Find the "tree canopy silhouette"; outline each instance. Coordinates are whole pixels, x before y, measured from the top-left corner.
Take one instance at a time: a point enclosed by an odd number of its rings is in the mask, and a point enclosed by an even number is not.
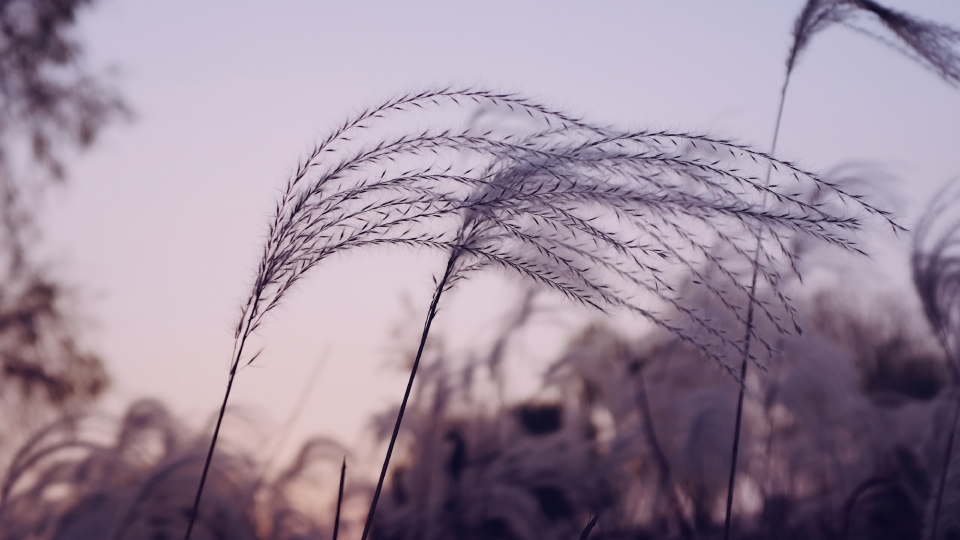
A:
[[[82,67],[82,49],[72,34],[79,11],[92,0],[15,0],[0,2],[0,398],[3,404],[1,420],[5,434],[25,429],[44,419],[47,413],[90,401],[106,387],[107,379],[100,359],[77,345],[76,330],[66,304],[66,287],[51,276],[47,268],[30,253],[39,236],[35,218],[40,197],[48,186],[65,180],[65,152],[89,147],[106,123],[128,111],[116,92]]]

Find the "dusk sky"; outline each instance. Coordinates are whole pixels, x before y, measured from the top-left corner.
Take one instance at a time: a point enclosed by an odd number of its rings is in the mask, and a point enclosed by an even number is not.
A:
[[[89,345],[104,357],[115,383],[103,406],[113,412],[137,397],[158,397],[195,426],[216,412],[225,385],[236,318],[253,279],[267,220],[284,181],[310,146],[350,114],[401,92],[451,85],[515,92],[602,124],[705,132],[769,148],[793,21],[803,2],[396,2],[134,2],[101,0],[79,20],[77,35],[85,45],[87,65],[97,72],[115,71],[114,80],[135,114],[132,122],[110,126],[92,150],[69,161],[69,185],[52,191],[43,212],[44,252],[58,273],[74,285]],[[398,327],[412,348],[443,257],[435,253],[394,250],[331,258],[307,277],[261,331],[263,356],[238,376],[232,403],[254,415],[263,434],[270,437],[288,417],[320,361],[324,361],[294,430],[295,437],[325,433],[355,444],[371,413],[401,398],[405,376],[396,368]],[[816,36],[796,68],[785,106],[778,155],[820,172],[849,162],[868,163],[897,179],[883,183],[877,204],[895,209],[907,227],[915,223],[928,197],[944,182],[960,175],[960,90],[885,45],[837,25]],[[437,333],[458,348],[483,343],[519,286],[493,274],[468,284],[444,302]],[[960,27],[960,2],[883,2],[925,18]],[[907,237],[875,259],[905,288]],[[563,347],[563,340],[524,340],[527,370]],[[584,310],[563,320],[590,318]]]

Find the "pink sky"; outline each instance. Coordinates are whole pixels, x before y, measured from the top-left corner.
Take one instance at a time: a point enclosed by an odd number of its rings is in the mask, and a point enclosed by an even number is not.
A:
[[[141,396],[160,397],[187,420],[200,423],[216,410],[225,384],[235,318],[252,279],[269,213],[281,186],[303,152],[337,122],[361,108],[402,91],[450,84],[473,85],[519,93],[600,122],[627,127],[686,129],[733,137],[765,149],[769,144],[792,22],[802,2],[507,2],[370,4],[365,2],[131,2],[104,0],[80,20],[79,31],[93,69],[119,68],[118,85],[136,113],[135,122],[110,128],[96,147],[70,164],[70,186],[53,194],[45,212],[46,251],[66,278],[76,285],[89,326],[89,344],[106,358],[115,383],[104,405],[112,411]],[[440,259],[429,254],[398,252],[362,253],[331,260],[314,272],[261,332],[266,349],[257,366],[240,373],[232,402],[261,414],[266,436],[285,420],[320,357],[327,359],[294,432],[297,437],[320,432],[356,442],[370,413],[401,397],[403,380],[386,362],[396,356],[389,330],[398,325],[418,329]],[[779,154],[820,171],[852,160],[871,162],[898,176],[892,198],[904,200],[903,221],[909,227],[934,187],[960,172],[960,91],[881,44],[837,26],[816,37],[795,72],[784,115]],[[489,333],[515,286],[492,275],[469,285],[446,303],[437,328],[455,345],[466,346]],[[885,3],[960,28],[960,3],[900,2]],[[542,344],[531,338],[524,345],[533,358],[545,359],[562,346],[562,339]],[[893,258],[895,275],[904,276],[905,260]],[[412,300],[414,321],[403,306],[404,294]],[[533,373],[542,365],[532,361],[524,368]]]

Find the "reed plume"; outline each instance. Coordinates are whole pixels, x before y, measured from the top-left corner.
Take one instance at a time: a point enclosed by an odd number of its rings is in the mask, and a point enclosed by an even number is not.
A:
[[[787,59],[787,77],[792,72],[802,52],[815,34],[835,24],[839,24],[887,45],[929,69],[954,86],[960,85],[960,30],[889,8],[871,0],[809,0],[795,21],[793,34],[795,38]]]
[[[960,377],[960,359],[956,355],[960,341],[960,221],[951,218],[950,213],[960,201],[960,193],[955,182],[951,182],[935,195],[923,218],[917,226],[911,264],[914,285],[922,301],[924,312],[950,360],[949,366],[955,383]]]
[[[239,320],[227,388],[206,460],[209,466],[236,371],[257,356],[244,355],[244,348],[265,317],[309,270],[331,255],[371,246],[428,248],[449,254],[430,305],[421,339],[421,353],[442,294],[474,272],[493,266],[520,274],[581,304],[602,310],[630,312],[672,333],[737,377],[725,357],[745,353],[740,341],[715,328],[708,317],[686,304],[671,283],[671,269],[681,270],[743,323],[747,303],[782,333],[796,329],[793,309],[777,284],[797,267],[787,241],[798,234],[859,252],[852,236],[871,216],[900,229],[888,214],[812,173],[736,142],[697,134],[622,130],[594,125],[521,97],[481,90],[448,88],[398,96],[343,122],[300,163],[277,203],[254,284]],[[475,106],[489,107],[524,120],[531,128],[491,129],[457,127]],[[754,268],[757,281],[771,291],[772,302],[745,302],[754,295],[742,280]],[[406,132],[410,120],[436,122],[437,127]],[[206,472],[202,473],[191,517],[196,518]],[[806,202],[805,192],[822,193],[817,203]],[[766,352],[772,349],[760,335],[753,336]],[[768,167],[773,176],[769,183],[759,180]],[[416,373],[416,359],[407,387],[407,397]]]

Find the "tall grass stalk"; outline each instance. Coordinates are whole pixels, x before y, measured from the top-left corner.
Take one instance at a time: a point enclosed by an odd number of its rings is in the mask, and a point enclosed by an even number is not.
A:
[[[520,97],[480,90],[448,88],[399,96],[362,112],[339,126],[310,152],[295,171],[277,203],[254,283],[239,319],[227,387],[194,501],[191,520],[197,517],[203,488],[235,375],[258,356],[244,351],[265,317],[309,270],[332,255],[360,248],[426,248],[450,254],[429,308],[420,345],[421,352],[443,292],[478,271],[494,266],[535,281],[586,307],[629,312],[673,334],[740,380],[725,358],[746,353],[741,342],[718,329],[704,313],[685,303],[669,280],[673,269],[685,270],[705,292],[743,324],[742,301],[753,296],[742,277],[750,270],[774,292],[772,304],[756,304],[756,311],[782,333],[795,327],[793,307],[777,286],[784,272],[796,272],[796,261],[786,242],[797,234],[860,252],[852,236],[871,215],[899,229],[887,213],[797,166],[735,142],[697,134],[624,130],[597,126]],[[463,118],[481,105],[525,120],[526,129],[462,128]],[[815,205],[805,202],[803,194],[814,189],[828,195]],[[440,124],[433,128],[409,132],[410,121]],[[754,332],[751,339],[769,353],[771,346]],[[759,176],[769,169],[777,182],[764,183]],[[416,359],[406,388],[408,396],[416,374]],[[765,238],[757,248],[750,241]],[[389,456],[380,475],[384,479]]]
[[[638,366],[635,374],[636,388],[634,392],[639,410],[642,418],[644,436],[656,462],[659,474],[660,491],[667,496],[670,509],[673,513],[684,538],[689,538],[695,534],[694,527],[689,523],[684,515],[682,505],[677,494],[673,472],[666,454],[657,436],[643,375],[643,368]]]
[[[787,89],[794,69],[804,48],[808,45],[813,35],[833,24],[841,24],[890,46],[939,74],[944,80],[953,85],[960,84],[960,32],[949,27],[917,18],[882,6],[871,0],[808,0],[794,24],[793,41],[787,58],[785,74],[769,154],[775,154]],[[745,328],[740,376],[741,383],[738,398],[724,525],[724,539],[729,540],[732,515],[732,506],[739,449],[743,404],[746,389],[745,384],[751,340],[754,334],[753,312],[756,289],[756,269],[755,265],[750,287],[749,306]],[[891,40],[865,25],[878,22],[893,35]],[[861,19],[872,16],[873,21]],[[762,240],[758,235],[758,248]],[[765,182],[769,182],[769,170]]]

